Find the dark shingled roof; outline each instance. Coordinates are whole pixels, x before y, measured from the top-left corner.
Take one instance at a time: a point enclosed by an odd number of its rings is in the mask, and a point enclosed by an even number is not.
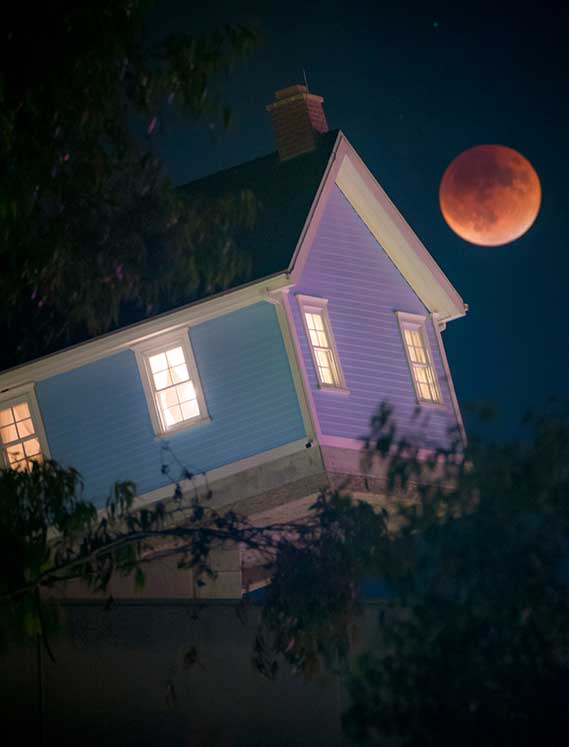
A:
[[[318,144],[314,151],[281,162],[276,152],[236,166],[192,182],[179,188],[182,192],[190,197],[197,195],[212,199],[243,190],[250,190],[256,198],[259,208],[259,213],[253,230],[236,237],[238,245],[252,255],[252,271],[246,281],[254,281],[273,274],[284,271],[288,268],[303,227],[327,165],[339,131],[333,130],[320,136]]]

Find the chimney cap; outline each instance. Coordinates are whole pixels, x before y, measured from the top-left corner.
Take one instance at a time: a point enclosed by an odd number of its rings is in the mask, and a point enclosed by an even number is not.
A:
[[[278,107],[286,106],[291,102],[297,100],[302,100],[316,102],[322,104],[324,100],[322,96],[310,93],[305,85],[297,84],[288,87],[275,92],[275,101],[266,106],[266,110],[270,112]]]
[[[307,93],[309,91],[305,85],[296,84],[283,89],[279,90],[275,92],[275,99],[280,100],[299,94]]]

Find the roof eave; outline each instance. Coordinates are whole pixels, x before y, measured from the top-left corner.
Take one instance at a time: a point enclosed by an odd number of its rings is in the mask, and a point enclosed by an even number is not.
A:
[[[303,262],[298,263],[300,255],[305,253],[306,249],[306,245],[312,243],[308,240],[309,234],[314,232],[319,222],[317,219],[325,202],[325,194],[327,186],[334,183],[337,170],[336,165],[337,154],[343,140],[344,136],[341,130],[338,130],[337,136],[324,171],[297,242],[288,267],[288,271],[293,277],[298,275],[299,271],[299,263],[303,267]]]
[[[291,285],[288,272],[284,270],[204,298],[198,299],[183,306],[104,334],[90,340],[85,341],[0,372],[0,393],[25,383],[39,381],[54,375],[65,372],[132,347],[136,344],[162,334],[197,324],[261,301],[269,301],[271,292]]]

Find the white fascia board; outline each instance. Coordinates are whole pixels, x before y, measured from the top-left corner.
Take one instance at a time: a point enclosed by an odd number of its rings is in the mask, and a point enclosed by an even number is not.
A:
[[[345,136],[341,133],[341,138],[334,153],[336,163],[334,169],[329,169],[325,178],[332,178],[369,229],[429,311],[437,314],[441,322],[447,322],[465,315],[467,307],[461,297],[371,173]],[[321,192],[327,188],[322,185]]]
[[[339,131],[327,164],[319,186],[317,190],[290,262],[289,269],[291,280],[296,283],[300,276],[313,242],[327,203],[329,195],[334,186],[339,166],[338,154],[346,137]]]
[[[92,340],[79,344],[0,373],[0,393],[29,382],[37,382],[79,367],[122,351],[157,336],[195,325],[262,301],[268,301],[270,292],[291,286],[290,280],[287,273],[280,273],[187,305],[152,318],[100,336]]]

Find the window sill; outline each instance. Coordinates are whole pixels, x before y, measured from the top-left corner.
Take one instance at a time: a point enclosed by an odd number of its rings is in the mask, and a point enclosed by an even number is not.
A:
[[[351,394],[351,390],[347,388],[343,387],[339,387],[329,386],[318,384],[319,391],[326,392],[337,393],[343,395],[347,395]]]
[[[179,424],[166,431],[161,431],[155,434],[155,440],[161,441],[168,438],[173,435],[187,431],[204,424],[211,422],[212,418],[209,416],[204,416],[193,419],[190,421],[186,421]]]
[[[447,409],[445,402],[437,402],[439,403],[424,401],[419,401],[419,399],[416,403],[418,407],[435,410],[442,411]]]

